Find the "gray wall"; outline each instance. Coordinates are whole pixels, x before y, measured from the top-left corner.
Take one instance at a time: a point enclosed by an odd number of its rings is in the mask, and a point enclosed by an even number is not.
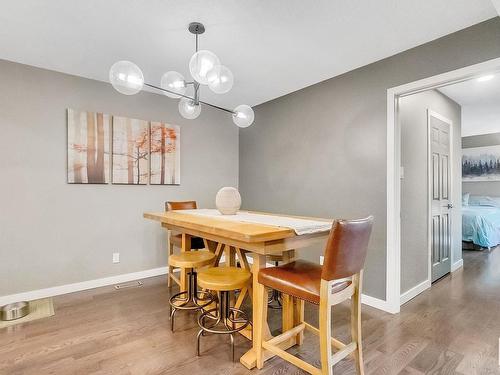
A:
[[[238,186],[238,130],[226,114],[205,108],[197,120],[192,121],[181,118],[177,109],[177,101],[160,95],[144,93],[129,97],[119,94],[108,84],[8,62],[0,60],[0,182],[0,296],[14,293],[166,266],[165,233],[157,223],[149,222],[142,218],[142,213],[147,210],[161,211],[165,200],[197,199],[201,206],[212,207],[216,193],[221,186]],[[181,186],[73,185],[66,184],[66,111],[68,107],[145,119],[167,121],[181,126]],[[115,250],[121,252],[121,263],[112,265],[112,254]]]
[[[401,127],[401,164],[404,168],[404,177],[401,182],[401,293],[405,292],[428,279],[429,254],[428,245],[428,218],[427,214],[428,200],[428,125],[427,114],[428,108],[452,121],[452,157],[451,161],[452,189],[452,196],[451,201],[455,204],[455,208],[452,212],[452,243],[453,261],[461,260],[461,213],[460,209],[461,197],[461,106],[435,89],[405,97],[400,99],[399,116]]]
[[[386,90],[392,87],[494,58],[500,57],[500,19],[496,18],[448,36],[263,104],[256,108],[256,120],[254,125],[240,131],[240,186],[245,208],[326,217],[359,217],[372,213],[376,219],[366,265],[364,293],[385,300],[386,261]],[[302,256],[317,260],[322,249],[317,248],[302,252]]]
[[[473,195],[482,195],[500,197],[500,181],[482,182],[469,182],[463,182],[462,187],[463,193],[470,193]],[[467,148],[500,145],[500,133],[491,133],[493,134],[487,134],[474,136],[462,137],[462,148]]]

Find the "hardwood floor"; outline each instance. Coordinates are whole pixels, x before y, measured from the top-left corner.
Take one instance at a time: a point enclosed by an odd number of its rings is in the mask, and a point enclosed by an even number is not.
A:
[[[178,313],[176,321],[177,332],[170,333],[168,321],[168,303],[169,293],[164,276],[144,280],[144,287],[118,290],[108,287],[62,296],[55,298],[56,316],[0,330],[0,374],[219,374],[303,374],[300,370],[277,358],[267,362],[263,370],[247,370],[237,362],[230,362],[229,337],[209,336],[202,340],[202,357],[195,357],[195,340],[197,329],[193,314]],[[500,335],[500,248],[490,252],[464,251],[464,269],[442,279],[430,289],[406,304],[399,315],[393,316],[365,306],[363,310],[363,326],[366,374],[500,374],[498,363],[498,342]],[[306,333],[304,346],[290,349],[303,359],[319,364],[319,348],[315,336]],[[348,336],[348,306],[341,306],[334,310],[334,334],[347,342]],[[345,360],[335,367],[335,374],[354,374],[353,360]],[[240,336],[235,339],[237,358],[250,347],[250,343]],[[306,320],[317,325],[317,308],[306,304]],[[279,311],[269,310],[271,330],[280,326]]]

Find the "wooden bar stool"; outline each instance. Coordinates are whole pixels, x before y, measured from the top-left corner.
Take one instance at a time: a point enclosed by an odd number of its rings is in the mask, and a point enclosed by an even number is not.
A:
[[[166,201],[165,204],[165,211],[181,210],[192,209],[196,209],[197,205],[196,201]],[[182,234],[176,233],[172,231],[169,231],[169,257],[174,253],[174,247],[181,248],[182,244]],[[197,250],[202,249],[207,247],[205,242],[202,238],[196,237],[191,237],[191,250]],[[180,286],[180,280],[173,275],[174,266],[169,266],[169,270],[168,274],[167,283],[168,287],[172,287],[172,280]]]
[[[200,339],[205,333],[220,334],[229,334],[231,339],[231,354],[233,362],[234,360],[234,339],[233,334],[242,330],[250,323],[248,316],[241,310],[230,306],[230,292],[236,290],[240,290],[248,287],[251,279],[252,275],[248,270],[235,267],[212,267],[199,272],[198,277],[198,282],[201,287],[207,290],[219,292],[218,308],[214,308],[203,312],[198,319],[200,330],[197,336],[197,355],[200,356]]]
[[[280,335],[265,341],[264,336],[264,323],[267,318],[267,307],[265,303],[259,304],[262,308],[257,313],[261,315],[261,319],[254,319],[257,325],[255,329],[256,334],[263,339],[257,343],[256,352],[257,368],[262,369],[264,360],[263,351],[267,350],[311,374],[333,374],[332,366],[349,355],[354,355],[357,373],[364,374],[361,333],[361,290],[363,269],[373,220],[371,216],[365,219],[348,221],[342,220],[334,221],[325,250],[325,258],[323,266],[303,260],[298,260],[282,266],[261,269],[258,275],[258,282],[265,287],[275,289],[296,299],[319,305],[319,329],[303,321],[296,326]],[[278,344],[295,338],[307,328],[320,336],[321,370],[281,349]],[[344,301],[351,298],[351,331],[352,341],[345,345],[331,336],[331,307]],[[267,298],[266,288],[262,288],[260,297],[264,302]],[[332,354],[332,346],[339,350]]]
[[[183,252],[179,254],[174,254],[169,257],[169,266],[176,267],[189,270],[188,274],[189,278],[188,280],[187,291],[183,291],[172,296],[169,301],[171,310],[170,314],[171,326],[171,330],[174,331],[174,318],[177,310],[187,310],[196,311],[202,309],[215,301],[214,295],[206,291],[198,291],[197,278],[197,274],[196,270],[201,267],[213,264],[216,255],[208,251],[197,251],[195,252]]]

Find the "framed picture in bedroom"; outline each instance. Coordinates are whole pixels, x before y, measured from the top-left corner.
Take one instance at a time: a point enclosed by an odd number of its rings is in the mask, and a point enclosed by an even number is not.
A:
[[[110,170],[110,126],[111,116],[107,114],[96,112],[80,111],[72,109],[67,109],[67,182],[71,184],[105,184],[109,182]]]
[[[469,148],[462,149],[462,178],[463,182],[486,181],[500,181],[500,145],[492,146]]]
[[[158,122],[151,122],[150,131],[150,184],[155,185],[176,185],[180,184],[180,130],[179,126]]]
[[[125,117],[113,116],[112,125],[112,184],[122,184],[143,185],[147,184],[149,171],[148,165],[149,151],[149,122],[144,120],[134,119]]]

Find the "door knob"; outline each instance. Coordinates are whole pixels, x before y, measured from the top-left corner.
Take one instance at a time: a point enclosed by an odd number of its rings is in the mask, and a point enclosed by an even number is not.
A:
[[[447,207],[449,209],[453,208],[453,204],[452,203],[448,203],[447,206],[444,207]]]

